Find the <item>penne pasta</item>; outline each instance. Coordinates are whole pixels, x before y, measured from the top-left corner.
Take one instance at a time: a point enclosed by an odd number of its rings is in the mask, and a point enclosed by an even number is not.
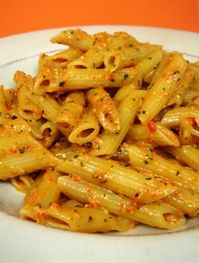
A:
[[[189,166],[195,170],[199,171],[199,164],[198,160],[199,154],[199,150],[197,146],[195,145],[182,145],[178,147],[168,147],[167,150],[177,159]]]
[[[46,95],[45,97],[34,94],[34,95],[31,96],[31,98],[43,111],[43,116],[54,124],[56,125],[57,129],[61,131],[64,135],[68,136],[69,132],[69,130],[65,127],[61,125],[56,123],[57,119],[58,112],[60,111],[60,105],[54,100],[49,96]]]
[[[32,186],[30,190],[26,196],[24,202],[25,200],[24,206],[28,205],[33,206],[38,206],[41,208],[46,208],[54,202],[58,201],[58,200],[60,196],[60,192],[59,188],[57,184],[57,180],[60,175],[57,171],[48,169],[48,170],[41,174],[36,180]]]
[[[129,47],[118,50],[112,50],[108,52],[105,56],[104,60],[104,64],[108,71],[113,72],[119,69],[125,68],[126,67],[131,66],[134,64],[136,65],[139,61],[160,48],[160,47],[147,44],[138,44],[131,47]]]
[[[46,92],[52,92],[69,90],[73,90],[88,89],[88,88],[104,86],[109,87],[117,87],[128,83],[133,80],[138,70],[138,69],[133,67],[120,70],[111,74],[105,69],[83,69],[69,68],[63,69],[50,67],[50,69],[48,65],[48,70],[46,67],[45,71],[49,71],[49,73],[45,75],[40,76],[36,79],[34,87],[34,92],[37,94],[43,94]]]
[[[197,217],[199,213],[199,166],[198,162],[199,150],[199,62],[189,62],[178,52],[167,52],[159,45],[140,42],[126,32],[105,33],[101,32],[90,34],[80,29],[68,29],[51,38],[51,42],[68,46],[50,54],[41,54],[38,63],[38,70],[34,77],[18,70],[14,76],[15,85],[11,90],[0,86],[0,181],[8,181],[18,190],[24,193],[24,201],[19,213],[20,217],[43,225],[66,230],[92,233],[101,232],[134,230],[137,223],[171,231],[177,230],[193,217]]]
[[[49,121],[48,121],[44,123],[40,126],[39,130],[42,136],[43,143],[44,147],[48,148],[51,147],[54,142],[60,137],[60,133],[59,131],[54,124]]]
[[[78,50],[80,49],[69,48],[68,49],[61,51],[53,55],[49,56],[45,54],[43,54],[40,56],[39,63],[39,73],[37,74],[41,74],[43,70],[42,69],[43,65],[47,64],[51,64],[56,67],[65,67],[72,61],[82,55],[82,51]]]
[[[132,93],[132,91],[139,89],[141,85],[140,86],[141,80],[141,76],[139,75],[138,77],[134,79],[131,83],[128,84],[123,86],[118,90],[117,91],[114,97],[114,101],[116,105],[119,105],[124,98],[128,96],[128,95]]]
[[[28,75],[27,75],[23,72],[18,71],[15,73],[14,80],[15,82],[18,90],[17,103],[18,104],[17,107],[19,115],[23,118],[27,120],[31,120],[33,119],[37,120],[41,118],[42,113],[40,109],[35,105],[33,101],[31,101],[29,97],[31,96],[32,90],[34,83],[34,81],[32,77]]]
[[[172,53],[161,63],[165,64],[161,72],[154,76],[154,79],[150,85],[148,93],[138,115],[140,121],[144,124],[152,120],[165,106],[173,95],[177,82],[183,75],[187,68],[187,63],[179,53]]]
[[[121,102],[118,108],[119,115],[120,121],[120,131],[115,134],[102,133],[99,137],[97,141],[94,145],[94,149],[91,153],[91,154],[96,156],[103,155],[114,155],[123,140],[127,133],[129,128],[133,122],[136,116],[139,107],[140,107],[142,99],[145,95],[145,91],[137,90],[139,91],[132,91]]]
[[[13,177],[30,173],[40,170],[46,169],[50,167],[54,167],[56,163],[55,162],[54,158],[51,157],[51,155],[46,155],[44,151],[39,154],[35,152],[28,152],[26,153],[25,153],[20,156],[16,156],[14,155],[6,158],[2,158],[1,160],[0,169],[0,180],[4,181]]]
[[[122,69],[112,73],[107,71],[106,69],[95,69],[97,68],[85,69],[69,68],[63,69],[59,67],[54,67],[51,65],[46,65],[43,70],[47,73],[44,74],[42,73],[37,76],[33,89],[36,94],[42,95],[46,92],[53,92],[57,91],[59,92],[67,90],[72,90],[87,89],[93,87],[101,87],[99,86],[108,87],[115,87],[122,86],[131,82],[135,77],[138,73],[144,75],[148,73],[151,69],[159,63],[161,59],[163,54],[163,50],[158,50],[151,54],[147,57],[142,60],[134,67],[130,67]]]
[[[84,154],[74,153],[71,152],[71,157],[66,160],[59,162],[56,168],[59,171],[63,173],[80,175],[81,177],[90,182],[98,185],[102,185],[107,188],[119,194],[123,194],[132,198],[133,198],[139,202],[148,203],[158,200],[170,194],[175,191],[175,187],[169,181],[165,186],[165,181],[163,181],[152,173],[151,177],[140,174],[133,169],[128,168],[124,167],[116,162],[102,159],[98,157],[89,156],[88,154],[82,155]]]
[[[90,49],[81,56],[79,58],[75,59],[68,64],[68,68],[69,68],[84,69],[82,68],[90,69],[101,68],[99,67],[103,66],[104,60],[104,58],[106,51],[104,48],[94,48]]]
[[[82,118],[70,134],[68,138],[69,142],[74,143],[76,143],[80,145],[91,142],[98,134],[100,128],[99,123],[94,113],[92,112],[85,112],[82,116]]]
[[[151,122],[148,123],[148,125],[135,124],[130,127],[126,136],[126,139],[132,141],[143,141],[154,144],[155,145],[164,146],[168,145],[173,146],[179,146],[180,144],[178,137],[176,136],[174,132],[163,126],[159,123],[155,123],[151,121]]]
[[[7,108],[7,109],[11,110],[13,107],[13,105],[16,105],[17,94],[17,90],[16,88],[12,88],[6,89],[8,88],[4,89],[2,85],[4,95],[2,96],[5,96],[5,100]]]
[[[177,127],[187,118],[193,118],[197,120],[198,120],[199,116],[199,112],[197,108],[191,107],[179,107],[168,111],[163,117],[161,120],[161,124],[166,127],[169,128],[173,128]]]
[[[52,37],[50,41],[53,43],[68,45],[71,47],[79,49],[84,51],[90,49],[92,46],[94,41],[93,37],[88,34],[80,29],[75,29],[77,30],[69,30],[63,31],[57,34],[56,36]]]
[[[100,123],[103,127],[106,132],[110,133],[114,133],[119,132],[120,128],[120,120],[118,111],[114,102],[110,96],[108,92],[107,92],[101,87],[97,88],[94,88],[89,90],[87,94],[87,98],[90,103],[92,108],[98,119]]]
[[[118,215],[123,216],[127,218],[135,220],[141,223],[165,229],[172,229],[179,226],[183,224],[185,220],[178,210],[163,203],[159,203],[147,204],[139,206],[134,202],[126,198],[117,195],[105,189],[96,186],[92,184],[80,179],[78,180],[74,177],[65,176],[61,176],[58,180],[58,184],[62,192],[71,198],[87,204],[92,207],[95,206],[99,207],[100,206],[105,208],[112,213]],[[166,218],[166,213],[171,213],[174,220],[170,220]]]
[[[171,100],[169,101],[168,106],[175,104],[176,106],[180,106],[184,100],[185,96],[185,95],[191,84],[193,80],[195,75],[194,71],[188,68],[182,77],[179,81],[178,85],[176,85],[176,91],[175,89],[174,94]]]
[[[0,86],[0,108],[1,116],[8,111],[6,101],[6,99],[3,86]]]
[[[76,123],[79,119],[81,114],[82,114],[84,106],[85,106],[85,97],[83,93],[81,92],[74,92],[70,94],[69,94],[64,101],[61,106],[58,112],[58,117],[57,115],[56,121],[57,123],[65,128],[69,128],[72,129],[74,128]]]
[[[176,161],[174,162],[173,160],[167,159],[162,157],[156,153],[151,151],[150,148],[143,144],[144,145],[124,145],[127,150],[129,155],[130,161],[135,167],[139,167],[148,169],[155,173],[172,180],[177,184],[181,186],[184,186],[185,188],[197,191],[199,190],[199,177],[197,173],[188,167],[185,167]]]
[[[199,193],[187,190],[188,189],[178,189],[180,190],[166,198],[165,197],[165,202],[179,209],[185,214],[191,217],[195,217],[198,215],[199,209]]]
[[[0,150],[2,155],[0,165],[0,180],[4,180],[36,171],[48,168],[49,167],[54,167],[58,162],[56,158],[48,151],[36,140],[27,133],[23,132],[14,136],[13,137],[9,135],[0,139]],[[5,139],[7,139],[7,144],[5,148]]]
[[[28,193],[34,182],[34,178],[33,180],[32,176],[28,175],[23,175],[21,176],[15,177],[11,179],[10,180],[11,183],[17,190],[26,194]]]
[[[110,37],[109,37],[107,45],[110,50],[116,50],[128,47],[132,47],[138,43],[138,41],[132,36],[125,32],[116,32]]]
[[[199,87],[198,90],[192,89],[190,89],[185,93],[182,104],[185,105],[186,105],[192,102],[193,100],[198,98],[199,96]]]
[[[105,210],[95,208],[79,207],[73,208],[65,206],[60,206],[55,203],[45,209],[41,209],[37,207],[28,206],[24,206],[20,211],[20,216],[23,218],[30,218],[40,224],[62,229],[65,230],[75,231],[82,232],[87,232],[91,233],[96,232],[122,231],[125,231],[133,227],[133,223],[127,219],[114,216],[110,214]]]

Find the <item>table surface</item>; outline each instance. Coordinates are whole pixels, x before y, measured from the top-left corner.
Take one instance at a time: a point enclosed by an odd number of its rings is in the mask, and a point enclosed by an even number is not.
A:
[[[1,13],[0,18],[0,37],[30,31],[58,27],[84,25],[95,25],[99,24],[103,25],[132,25],[151,26],[184,30],[199,32],[199,0],[136,0],[81,0],[74,0],[70,1],[66,0],[36,0],[32,1],[22,0],[10,0],[4,1],[2,0],[0,6]]]

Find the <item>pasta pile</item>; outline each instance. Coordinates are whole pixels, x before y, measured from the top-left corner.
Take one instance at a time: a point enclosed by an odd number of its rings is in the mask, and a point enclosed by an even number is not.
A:
[[[11,89],[0,88],[0,180],[9,181],[19,190],[25,193],[24,203],[19,212],[20,217],[45,225],[71,231],[92,232],[125,231],[133,228],[139,223],[163,229],[174,230],[184,225],[187,218],[197,217],[199,210],[199,63],[187,62],[179,52],[165,52],[161,46],[140,42],[126,32],[118,32],[111,34],[103,32],[91,35],[79,29],[62,31],[50,41],[67,46],[61,51],[52,55],[42,54],[39,59],[38,72],[34,77],[18,70],[14,75],[15,87]]]

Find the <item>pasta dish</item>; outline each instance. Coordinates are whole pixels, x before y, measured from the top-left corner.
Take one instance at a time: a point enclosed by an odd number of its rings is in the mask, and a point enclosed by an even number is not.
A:
[[[8,181],[18,190],[25,194],[24,202],[19,212],[19,217],[48,226],[78,232],[97,232],[124,231],[135,228],[138,223],[166,230],[176,230],[185,224],[190,218],[198,217],[199,211],[199,62],[189,62],[178,51],[168,52],[159,45],[141,42],[125,32],[106,33],[102,32],[91,35],[79,29],[63,31],[51,38],[51,42],[62,45],[64,49],[52,55],[40,54],[37,73],[35,77],[18,70],[14,76],[15,88],[6,88],[0,85],[0,181]]]

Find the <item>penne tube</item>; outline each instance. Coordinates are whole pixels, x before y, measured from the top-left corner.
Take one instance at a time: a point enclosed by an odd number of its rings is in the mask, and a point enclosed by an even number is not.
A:
[[[8,111],[6,100],[6,99],[3,86],[0,85],[0,117]]]
[[[146,204],[139,206],[134,202],[124,197],[117,195],[112,192],[85,181],[81,179],[77,180],[77,178],[68,176],[61,176],[58,180],[58,185],[61,191],[67,196],[72,199],[88,204],[89,207],[104,207],[110,212],[114,214],[138,221],[138,222],[146,224],[155,227],[166,229],[173,229],[182,225],[186,222],[182,214],[178,210],[173,207],[169,206],[163,202],[150,204]],[[170,212],[174,220],[167,220],[166,215]]]
[[[150,226],[161,228],[163,229],[174,230],[179,227],[183,226],[186,222],[186,220],[183,214],[180,210],[175,207],[168,204],[163,201],[158,201],[160,202],[156,202],[141,206],[137,211],[136,209],[134,213],[138,221]]]
[[[23,219],[27,219],[33,221],[33,220],[37,222],[37,223],[41,223],[41,218],[43,218],[43,213],[41,213],[41,209],[39,209],[39,206],[32,206],[28,204],[29,205],[24,205],[20,208],[19,213],[19,217]]]
[[[59,91],[63,85],[64,83],[61,79],[60,81],[60,77],[63,71],[63,70],[67,69],[64,67],[56,66],[56,67],[51,63],[43,63],[41,58],[40,65],[40,69],[35,79],[35,81],[33,89],[33,93],[39,95],[45,95],[48,90],[50,89],[49,86],[55,87],[53,86],[57,85],[56,90]],[[58,82],[56,85],[55,83],[58,81]]]
[[[34,182],[34,181],[31,175],[23,175],[21,176],[15,177],[11,179],[10,180],[11,183],[17,190],[26,194],[28,193]]]
[[[63,50],[53,55],[49,56],[45,54],[42,54],[39,59],[39,71],[42,71],[42,68],[44,64],[51,64],[56,67],[66,67],[70,62],[79,57],[84,53],[81,50],[73,48],[69,48],[65,50]]]
[[[158,46],[150,45],[145,43],[143,44],[139,44],[132,46],[134,47],[129,47],[118,50],[112,50],[106,53],[104,60],[104,64],[108,71],[113,72],[119,69],[120,69],[131,66],[134,64],[136,65],[139,61],[153,52],[161,48]]]
[[[142,98],[144,98],[146,92],[142,90],[133,91],[133,89],[129,95],[123,99],[118,107],[119,116],[120,120],[120,127],[121,127],[119,132],[115,134],[109,134],[104,132],[100,134],[98,139],[93,148],[94,148],[91,152],[91,154],[96,156],[103,155],[114,155],[127,133],[136,116],[138,110],[141,104]]]
[[[94,38],[93,47],[98,49],[102,49],[106,47],[107,47],[109,41],[112,37],[112,35],[110,33],[106,32],[98,32],[94,34],[93,37]]]
[[[24,153],[19,156],[14,155],[5,158],[1,158],[0,169],[0,180],[4,180],[3,181],[7,180],[16,176],[22,175],[40,170],[46,169],[52,167],[54,167],[57,163],[55,159],[50,153],[48,154],[47,155],[45,151],[38,154],[38,152],[28,152]]]
[[[181,211],[185,214],[191,216],[189,217],[197,216],[197,215],[199,211],[199,193],[185,188],[178,185],[176,185],[176,191],[171,194],[162,200],[165,202],[175,207]],[[137,167],[137,171],[141,172],[143,174],[151,176],[152,171],[145,168]],[[124,150],[122,146],[122,155],[119,156],[121,160],[121,161],[125,161],[127,164],[129,161],[127,158],[125,148]],[[175,184],[175,182],[172,183]]]
[[[114,216],[108,213],[106,210],[102,209],[83,207],[74,207],[76,208],[67,207],[67,205],[60,206],[55,203],[50,206],[50,207],[45,209],[41,209],[37,207],[28,206],[24,206],[20,211],[20,217],[33,220],[40,224],[46,225],[52,227],[59,228],[65,230],[80,232],[88,232],[93,233],[98,232],[121,231],[125,231],[133,227],[134,227],[133,222],[129,221],[128,219]]]
[[[195,170],[199,171],[199,164],[198,160],[199,154],[199,150],[197,146],[195,145],[182,145],[178,147],[170,147],[166,148],[175,158],[189,166]]]
[[[138,62],[135,66],[136,70],[137,68],[137,73],[133,79],[133,81],[127,84],[130,90],[131,83],[134,83],[132,84],[136,86],[132,88],[135,89],[140,88],[142,79],[145,75],[149,73],[152,69],[157,67],[157,66],[160,62],[163,56],[164,52],[160,49],[160,50],[155,51],[144,58]],[[119,91],[124,88],[122,87],[125,85],[121,85],[123,86],[118,90],[118,95],[116,94],[115,98],[117,101],[117,97],[119,98],[120,95]],[[125,89],[127,93],[127,88],[125,88]]]
[[[149,73],[152,69],[157,67],[158,64],[161,60],[163,55],[163,51],[162,50],[158,50],[145,57],[145,58],[138,62],[136,66],[135,66],[138,70],[138,72],[133,81],[124,86],[120,87],[114,97],[114,99],[115,103],[119,104],[122,100],[125,97],[133,90],[139,89],[141,87],[142,79],[145,75]]]
[[[133,216],[131,216],[131,212],[137,208],[137,202],[129,201],[131,200],[126,198],[118,195],[104,188],[97,186],[86,181],[82,179],[76,175],[72,176],[60,176],[57,182],[60,190],[63,193],[72,200],[76,200],[82,203],[86,203],[90,207],[103,207],[112,213],[116,215],[128,217],[129,219],[133,219]]]
[[[117,87],[125,85],[131,82],[137,74],[145,75],[154,67],[159,63],[163,55],[163,50],[158,50],[153,53],[139,62],[135,67],[130,67],[122,69],[112,73],[109,72],[105,69],[94,69],[96,68],[88,69],[81,69],[71,68],[63,69],[59,67],[53,67],[47,64],[43,69],[44,72],[42,72],[37,76],[33,90],[37,94],[42,95],[48,92],[62,91],[67,90],[86,89],[94,87],[101,87],[99,86],[108,87]]]
[[[11,118],[1,118],[0,121],[1,130],[0,131],[0,138],[8,134],[13,132],[14,133],[19,133],[23,131],[27,132],[31,132],[31,128],[27,122],[28,121],[26,121],[20,117],[14,117],[13,121],[12,118],[12,116],[8,116]]]
[[[47,215],[58,220],[63,221],[67,226],[68,230],[72,231],[83,232],[93,233],[98,232],[121,231],[126,231],[134,227],[134,223],[126,218],[118,217],[112,215],[107,212],[107,210],[95,208],[83,207],[70,208],[70,207],[63,207],[58,208],[57,206],[52,206],[47,209]]]
[[[190,89],[185,93],[182,104],[185,105],[186,105],[190,103],[192,103],[192,102],[194,99],[199,97],[199,87],[198,90],[192,89]]]
[[[173,96],[169,102],[167,106],[176,105],[177,107],[181,105],[184,100],[185,95],[191,84],[193,80],[195,75],[194,71],[188,68],[182,77],[179,81],[178,85],[176,85],[176,89]]]
[[[58,162],[57,158],[44,148],[40,143],[27,133],[23,132],[23,133],[13,135],[13,136],[8,135],[7,137],[2,137],[0,140],[0,152],[2,156],[0,164],[0,180],[6,180],[13,177],[17,176],[22,175],[50,167],[54,167]],[[6,138],[7,139],[7,143],[5,147]]]
[[[183,75],[187,68],[187,63],[179,53],[171,53],[168,59],[167,56],[165,59],[167,62],[160,74],[155,75],[154,78],[155,80],[151,82],[148,93],[138,115],[139,120],[144,124],[150,121],[165,107],[172,96],[174,92],[177,82]],[[164,60],[163,63],[164,65]]]
[[[69,68],[84,69],[82,68],[92,69],[99,68],[103,65],[104,61],[104,58],[106,51],[104,48],[92,48],[83,54],[83,55],[69,63],[67,67]]]
[[[69,130],[63,126],[59,124],[55,123],[57,122],[57,117],[58,113],[60,110],[60,105],[48,95],[42,96],[34,94],[32,94],[31,99],[32,100],[38,105],[43,112],[43,117],[44,117],[51,122],[56,125],[57,129],[62,132],[65,136],[68,136],[69,132]]]
[[[181,144],[186,145],[191,145],[197,143],[198,143],[199,139],[198,137],[199,137],[198,125],[195,121],[194,119],[188,118],[186,119],[182,119],[181,126],[180,124],[179,131],[179,139],[181,143]]]
[[[17,107],[19,115],[26,120],[33,120],[31,119],[37,120],[41,118],[42,113],[40,109],[34,103],[29,97],[30,97],[32,93],[32,89],[34,84],[34,80],[33,79],[30,75],[26,75],[24,72],[18,71],[15,73],[14,80],[18,89],[17,95]]]
[[[44,146],[44,147],[48,148],[51,147],[54,142],[60,137],[60,133],[59,131],[54,124],[49,121],[48,121],[44,123],[40,126],[39,130],[43,138],[42,142]]]
[[[74,128],[76,123],[79,119],[81,114],[82,114],[84,106],[85,106],[85,97],[83,93],[81,92],[73,92],[68,95],[62,104],[59,110],[57,115],[56,122],[63,127],[72,129]]]
[[[39,142],[35,139],[28,133],[25,131],[21,131],[21,132],[14,134],[9,133],[5,135],[0,137],[0,151],[1,155],[3,153],[5,158],[6,155],[20,154],[19,153],[29,149],[30,147],[30,150],[37,150],[37,149],[42,147]]]
[[[55,133],[56,135],[57,131],[57,130],[55,125],[49,121],[44,122],[42,125],[41,125],[39,129],[40,129],[40,131],[43,137],[51,136],[53,137]]]
[[[144,58],[143,60],[139,61],[136,67],[138,67],[139,71],[138,73],[143,77],[149,73],[152,70],[158,66],[162,59],[164,54],[163,50],[160,49],[160,50],[155,51]]]
[[[152,121],[148,123],[148,125],[137,124],[133,124],[129,129],[126,136],[126,139],[132,141],[144,141],[149,143],[153,143],[154,145],[165,146],[174,146],[176,147],[180,145],[178,138],[175,133],[170,130],[159,123],[156,123]]]
[[[112,35],[113,36],[108,38],[107,46],[109,50],[116,50],[129,47],[134,47],[132,46],[137,45],[138,41],[132,36],[125,32],[116,32]]]
[[[17,98],[16,94],[17,96],[17,88],[9,88],[7,89],[8,88],[4,89],[4,93],[6,104],[8,109],[11,110],[13,107],[13,105],[16,105]]]
[[[100,127],[99,123],[94,113],[92,112],[86,112],[81,116],[81,120],[77,123],[75,128],[73,129],[68,138],[69,142],[74,143],[81,145],[90,142],[98,135]]]
[[[39,75],[36,79],[34,87],[34,92],[41,95],[47,92],[63,91],[68,90],[73,90],[86,89],[94,87],[98,87],[102,86],[107,87],[117,87],[128,83],[133,80],[138,71],[138,69],[134,67],[126,68],[113,73],[109,73],[106,69],[84,69],[68,68],[66,69],[56,68],[45,69],[45,71],[50,73],[43,75]]]
[[[199,137],[199,130],[198,107],[197,102],[198,101],[194,100],[193,104],[190,104],[189,107],[182,107],[178,109],[169,111],[163,118],[161,122],[168,127],[168,125],[175,128],[178,123],[179,133],[179,139],[182,144],[191,144],[198,143]]]
[[[108,132],[108,133],[112,133],[119,132],[120,128],[120,120],[118,111],[114,102],[110,96],[108,92],[107,92],[101,87],[97,88],[90,89],[87,93],[87,98],[91,105],[93,111],[96,115],[101,125],[103,126],[104,130]]]
[[[153,174],[150,176],[142,174],[137,172],[133,169],[127,168],[113,161],[102,159],[98,157],[94,157],[87,154],[71,153],[71,157],[66,160],[59,162],[56,168],[59,171],[63,173],[79,175],[84,179],[90,182],[95,184],[100,185],[111,190],[116,193],[125,195],[138,201],[144,203],[148,203],[156,201],[169,195],[175,191],[175,187],[170,182],[166,182],[163,180]]]
[[[198,141],[199,133],[199,121],[197,118],[193,118],[196,116],[186,116],[186,115],[182,117],[179,131],[179,137],[181,141],[182,144],[193,144],[193,143]],[[196,111],[198,111],[198,105],[193,105],[190,107],[195,108]]]
[[[127,145],[126,143],[125,147],[128,152],[131,164],[135,167],[147,169],[151,171],[164,177],[174,181],[177,185],[184,187],[188,189],[198,191],[199,189],[199,177],[197,173],[193,170],[188,167],[184,167],[179,163],[175,161],[168,159],[162,157],[156,153],[151,151],[147,146],[143,144],[142,146],[136,145]]]
[[[52,37],[50,41],[53,43],[63,44],[75,48],[85,51],[91,48],[93,45],[94,40],[92,36],[85,32],[80,29],[75,29],[77,30],[66,30],[59,33],[53,37]]]
[[[154,81],[154,77],[156,74],[158,70],[159,72],[160,67],[160,63],[158,64],[151,69],[144,77],[145,84],[146,82],[148,85],[152,82],[152,78]],[[164,53],[163,58],[165,55]]]
[[[152,77],[150,83],[150,85],[154,85],[155,82],[158,78],[164,71],[165,67],[169,64],[168,63],[170,60],[171,53],[164,52],[161,60],[159,64],[155,66],[155,72]]]
[[[31,122],[28,122],[19,116],[18,113],[14,112],[9,112],[9,115],[8,112],[6,118],[2,118],[0,122],[1,129],[0,133],[0,137],[7,136],[5,135],[11,134],[9,135],[18,133],[19,134],[23,132],[29,133],[33,135],[34,137],[38,139],[42,139],[42,135],[39,132],[36,126],[34,124],[36,123],[32,120]]]
[[[164,199],[164,201],[173,206],[181,210],[182,212],[190,217],[194,217],[198,215],[199,211],[199,193],[195,192],[185,189],[178,189],[180,190]]]
[[[190,67],[192,71],[193,70],[196,74],[195,79],[199,79],[199,62],[197,61],[193,63],[190,63]]]
[[[192,118],[198,120],[199,120],[199,112],[197,108],[198,107],[178,107],[180,108],[175,108],[171,110],[170,110],[165,114],[161,120],[161,124],[166,127],[169,128],[173,128],[178,126],[187,118]]]
[[[60,192],[59,188],[57,184],[57,180],[60,175],[60,173],[55,170],[48,169],[48,170],[44,172],[37,178],[35,182],[26,196],[24,202],[25,200],[24,205],[37,206],[41,208],[46,208],[54,202],[58,201],[58,200],[60,196]]]
[[[44,96],[40,96],[35,94],[32,94],[30,98],[44,111],[43,116],[49,120],[53,123],[56,123],[57,115],[60,108],[60,105],[54,100],[49,96],[48,95]]]
[[[193,81],[192,82],[190,86],[190,89],[195,90],[197,90],[198,92],[199,88],[199,72],[195,70],[196,69],[192,67],[193,65],[192,63],[190,66],[191,68],[195,73],[196,74]]]
[[[135,77],[135,79],[130,83],[121,87],[122,88],[118,89],[114,97],[114,101],[116,105],[119,105],[124,98],[128,96],[131,92],[140,88],[141,87],[140,82],[141,84],[141,78],[139,74],[139,77]]]

